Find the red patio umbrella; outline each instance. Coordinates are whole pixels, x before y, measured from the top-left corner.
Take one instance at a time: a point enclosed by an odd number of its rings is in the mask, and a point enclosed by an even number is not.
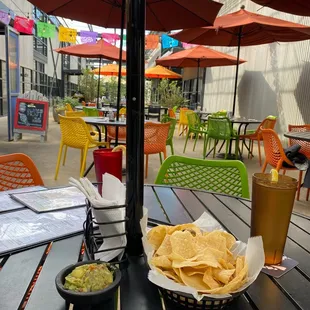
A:
[[[162,0],[158,1],[150,0],[146,0],[146,29],[156,31],[167,31],[171,30],[212,25],[217,15],[223,4],[210,0]],[[121,24],[121,14],[122,0],[67,0],[55,0],[51,1],[45,0],[30,0],[31,3],[39,8],[49,15],[59,16],[92,24],[108,28],[120,28]]]
[[[100,86],[100,72],[101,62],[102,58],[110,60],[120,60],[120,49],[101,39],[96,42],[96,44],[91,44],[87,43],[74,45],[62,48],[55,49],[55,51],[61,54],[65,54],[73,56],[88,58],[99,58],[99,71],[98,84],[97,103],[97,107],[99,106]],[[126,52],[122,51],[121,61],[126,61]]]
[[[179,67],[197,67],[197,73],[196,96],[196,102],[198,102],[198,93],[199,67],[229,66],[237,64],[237,58],[217,51],[203,46],[197,46],[192,48],[171,54],[171,55],[156,60],[156,63],[164,66]],[[239,58],[239,63],[243,63],[246,61]]]
[[[218,17],[215,21],[213,27],[206,27],[186,29],[171,36],[176,39],[188,43],[218,46],[238,46],[237,60],[240,56],[240,46],[247,46],[265,44],[275,42],[292,42],[310,39],[310,27],[295,23],[246,11],[242,5],[241,10],[236,12]],[[238,74],[239,60],[237,63],[235,84],[233,106],[233,113],[234,115],[236,101]]]
[[[87,43],[74,45],[62,48],[55,49],[55,51],[61,54],[65,54],[73,56],[89,58],[103,58],[109,60],[119,60],[119,56],[120,50],[119,48],[101,39],[102,40],[98,40],[96,44],[91,44]],[[126,52],[122,50],[122,61],[126,61]]]
[[[254,2],[260,5],[269,7],[275,10],[276,10],[297,15],[306,16],[310,16],[310,1],[308,0],[251,0]]]

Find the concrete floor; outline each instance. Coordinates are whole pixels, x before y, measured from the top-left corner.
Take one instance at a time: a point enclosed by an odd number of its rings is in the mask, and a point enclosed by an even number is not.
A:
[[[29,155],[34,161],[40,172],[46,186],[50,187],[68,184],[68,177],[79,178],[80,151],[68,148],[67,160],[66,165],[60,167],[59,175],[57,181],[54,180],[54,174],[59,147],[60,135],[59,125],[52,119],[52,112],[49,122],[48,139],[46,143],[40,143],[40,139],[38,135],[24,134],[22,140],[18,142],[7,142],[7,117],[0,118],[0,155],[19,152]],[[158,155],[151,155],[149,158],[149,174],[147,179],[145,179],[145,183],[154,183],[160,164]],[[306,190],[302,188],[300,201],[295,201],[294,211],[310,216],[310,202],[305,201]],[[260,172],[260,168],[257,157],[250,160],[245,157],[244,162],[247,167],[249,179],[249,184],[251,184],[251,177],[253,173]],[[192,151],[194,140],[189,140],[185,156],[191,157],[202,158],[202,140],[198,141],[195,152]],[[185,140],[185,136],[179,137],[176,130],[174,139],[175,155],[183,155],[183,149]],[[90,180],[95,181],[94,169],[87,175]],[[92,162],[92,152],[88,152],[87,165]],[[298,172],[287,172],[287,174],[296,178],[298,177]],[[254,148],[254,154],[257,154],[257,150]],[[168,154],[170,154],[170,149],[168,146]]]

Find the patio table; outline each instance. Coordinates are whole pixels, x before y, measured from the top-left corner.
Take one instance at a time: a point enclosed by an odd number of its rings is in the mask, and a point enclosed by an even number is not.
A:
[[[103,112],[105,116],[106,116],[108,112],[113,111],[111,112],[116,112],[117,110],[117,109],[109,107],[110,106],[106,107],[104,106],[101,108],[96,109],[100,112]],[[97,107],[88,106],[75,106],[75,109],[78,110],[83,110],[84,107],[87,108],[95,108]]]
[[[305,141],[310,142],[310,131],[307,131],[303,132],[288,132],[284,133],[284,136],[291,139]]]
[[[243,134],[246,134],[247,127],[252,124],[259,124],[263,121],[254,119],[249,119],[242,117],[233,117],[229,119],[233,125],[236,124],[238,124],[237,135],[239,136],[243,129]],[[228,156],[227,154],[227,159],[236,159],[236,155],[231,153],[232,147],[232,141],[234,140],[230,140],[229,151]],[[224,153],[220,153],[216,155],[218,156],[216,157],[223,158],[224,158],[225,154]],[[206,157],[208,157],[211,152],[212,152],[214,148],[213,148],[207,153]],[[224,145],[225,141],[224,141],[221,146],[219,151],[219,153]],[[250,151],[249,147],[244,143],[244,144],[248,150],[249,151]],[[239,158],[242,159],[242,158],[243,157]]]
[[[32,249],[27,249],[0,258],[0,309],[11,310],[21,309],[32,310],[67,310],[64,300],[57,293],[54,282],[56,274],[63,268],[68,265],[85,259],[82,244],[82,235],[79,234],[53,242],[46,242]],[[154,185],[144,185],[144,204],[149,210],[149,222],[153,224],[176,224],[193,222],[205,211],[217,219],[222,226],[240,240],[246,242],[250,234],[250,228],[251,204],[250,200],[198,190],[194,190]],[[300,309],[309,309],[310,299],[310,218],[293,213],[289,230],[285,251],[286,255],[298,261],[299,265],[285,275],[277,279],[261,273],[245,294],[241,296],[230,305],[226,310],[248,310],[252,309],[269,310],[281,309],[285,310]],[[164,309],[157,290],[147,279],[147,268],[144,257],[129,257],[130,265],[123,273],[120,289],[119,301],[122,310],[159,310]],[[105,310],[120,309],[115,300],[104,305]],[[26,293],[32,288],[30,295]],[[14,209],[10,214],[14,216]],[[37,283],[33,283],[37,277]],[[166,310],[175,310],[170,308]],[[77,310],[76,306],[73,310]]]

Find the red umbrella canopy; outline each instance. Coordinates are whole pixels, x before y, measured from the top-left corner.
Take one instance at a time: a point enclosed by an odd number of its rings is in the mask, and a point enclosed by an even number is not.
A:
[[[179,67],[197,67],[199,62],[199,67],[207,67],[222,66],[237,65],[237,58],[224,53],[219,52],[215,50],[201,46],[196,46],[196,47],[178,52],[162,58],[156,60],[156,63],[164,66]],[[246,61],[239,58],[239,63],[243,63]]]
[[[61,54],[66,54],[79,57],[92,58],[102,58],[110,60],[119,60],[119,55],[120,49],[103,40],[99,40],[96,44],[89,44],[89,43],[74,45],[62,48],[55,49],[55,51]],[[122,50],[122,61],[126,61],[126,52]]]
[[[288,13],[304,16],[310,16],[310,1],[308,0],[251,0],[254,2],[260,5],[269,7],[276,10]]]
[[[146,29],[157,31],[169,31],[175,29],[180,29],[212,25],[217,15],[223,4],[210,0],[146,0]],[[50,15],[59,16],[92,24],[109,28],[121,28],[121,12],[122,0],[45,0],[30,0],[31,3],[45,12]]]
[[[240,46],[246,46],[264,44],[275,42],[290,42],[310,39],[310,27],[295,23],[267,16],[256,14],[242,9],[236,12],[218,17],[215,21],[213,27],[207,27],[187,29],[184,30],[171,36],[180,41],[189,43],[218,46],[238,46],[239,34],[241,39]]]

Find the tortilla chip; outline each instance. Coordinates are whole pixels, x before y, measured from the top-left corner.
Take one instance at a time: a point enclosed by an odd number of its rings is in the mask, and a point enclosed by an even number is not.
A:
[[[203,282],[211,289],[219,288],[220,286],[220,285],[213,277],[213,275],[212,268],[207,268],[204,274],[203,278]]]
[[[243,268],[244,268],[244,257],[240,256],[238,256],[236,260],[236,268],[235,273],[236,271],[236,276],[238,276]]]
[[[235,269],[227,269],[229,270],[221,269],[213,269],[213,275],[215,279],[225,284],[228,284],[230,281],[232,277],[235,272]]]
[[[156,255],[170,255],[172,253],[172,249],[170,239],[170,235],[166,235],[162,243],[156,252]]]
[[[187,230],[191,232],[193,236],[197,236],[202,234],[200,228],[196,226],[196,225],[192,223],[187,223],[189,224],[184,224],[173,226],[168,227],[167,233],[171,235],[175,232],[178,231],[182,231]]]
[[[166,269],[172,269],[172,263],[167,256],[156,256],[158,257],[153,257],[150,262],[153,266],[160,267]]]
[[[167,232],[167,227],[163,225],[160,225],[153,228],[148,232],[147,237],[148,241],[153,247],[156,251],[159,248],[165,237]]]
[[[174,253],[181,256],[185,259],[188,259],[193,257],[197,254],[197,250],[194,242],[194,238],[190,232],[188,231],[176,231],[171,235],[170,240],[172,248],[172,253]]]
[[[236,242],[236,240],[234,236],[224,231],[222,231],[221,233],[221,237],[222,235],[225,239],[226,237],[226,245],[229,251]]]
[[[206,285],[203,281],[203,275],[197,274],[190,276],[186,274],[183,269],[180,269],[180,276],[185,285],[192,287],[199,291],[202,290],[206,289],[207,286]]]
[[[183,284],[182,280],[181,279],[174,271],[170,270],[165,270],[167,271],[163,271],[163,273],[164,275],[178,283]]]

